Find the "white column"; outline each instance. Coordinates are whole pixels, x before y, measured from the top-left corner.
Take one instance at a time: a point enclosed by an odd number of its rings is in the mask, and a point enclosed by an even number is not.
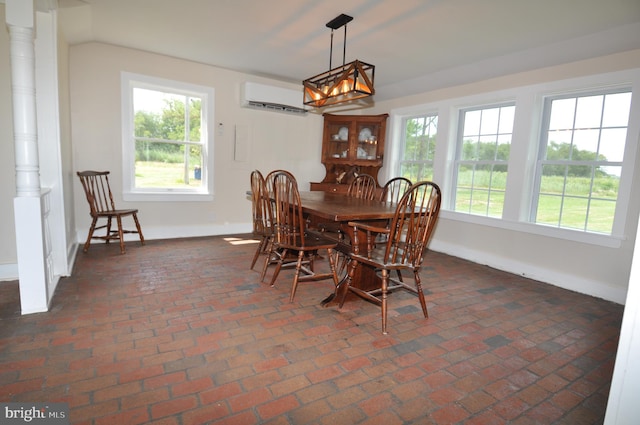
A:
[[[45,234],[44,217],[46,213],[41,196],[39,170],[35,83],[34,0],[6,0],[6,20],[9,27],[12,77],[13,120],[14,133],[16,181],[16,196],[14,206],[21,308],[23,314],[48,311],[48,275],[45,257]]]

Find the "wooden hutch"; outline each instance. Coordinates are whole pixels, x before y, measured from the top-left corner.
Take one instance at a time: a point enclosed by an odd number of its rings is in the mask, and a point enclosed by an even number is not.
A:
[[[322,162],[325,167],[326,174],[322,182],[311,182],[310,186],[311,190],[341,193],[346,193],[351,182],[357,174],[369,174],[377,180],[379,171],[383,164],[385,142],[387,114],[373,115],[339,115],[325,113],[322,145]]]

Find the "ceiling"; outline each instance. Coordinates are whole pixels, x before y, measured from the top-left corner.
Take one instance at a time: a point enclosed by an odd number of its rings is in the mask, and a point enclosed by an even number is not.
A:
[[[289,82],[299,82],[329,69],[331,30],[324,25],[342,12],[355,18],[347,26],[346,63],[356,59],[375,65],[376,100],[381,100],[485,79],[507,74],[640,48],[640,0],[315,0],[59,0],[59,27],[70,44],[96,41],[134,48]],[[341,28],[334,32],[332,66],[341,65],[345,30]]]

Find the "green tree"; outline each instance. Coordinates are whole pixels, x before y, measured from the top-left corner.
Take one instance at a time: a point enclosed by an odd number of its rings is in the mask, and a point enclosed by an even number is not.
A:
[[[134,129],[136,137],[181,142],[185,141],[185,102],[180,98],[172,97],[166,100],[160,114],[143,111],[137,111],[134,118]],[[148,161],[175,162],[183,162],[185,145],[180,143],[169,143],[146,141],[136,143],[136,159],[144,159]],[[187,98],[189,102],[189,130],[188,141],[200,141],[201,113],[201,99],[195,98]],[[190,154],[200,158],[200,148],[193,145],[190,149]]]
[[[578,149],[576,146],[569,143],[561,143],[550,141],[547,147],[546,156],[546,160],[557,161],[607,161],[605,156],[592,151]],[[564,176],[566,174],[571,177],[591,177],[591,166],[578,166],[556,165],[546,165],[543,170],[543,175],[548,176]],[[600,176],[608,175],[600,169],[595,172]]]

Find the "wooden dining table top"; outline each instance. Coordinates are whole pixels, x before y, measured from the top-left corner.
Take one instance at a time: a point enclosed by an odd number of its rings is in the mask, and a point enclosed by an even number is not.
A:
[[[391,219],[394,215],[397,208],[394,204],[386,203],[376,200],[369,200],[361,199],[341,194],[319,191],[307,191],[300,192],[300,196],[303,212],[324,219],[337,222],[380,220]]]

